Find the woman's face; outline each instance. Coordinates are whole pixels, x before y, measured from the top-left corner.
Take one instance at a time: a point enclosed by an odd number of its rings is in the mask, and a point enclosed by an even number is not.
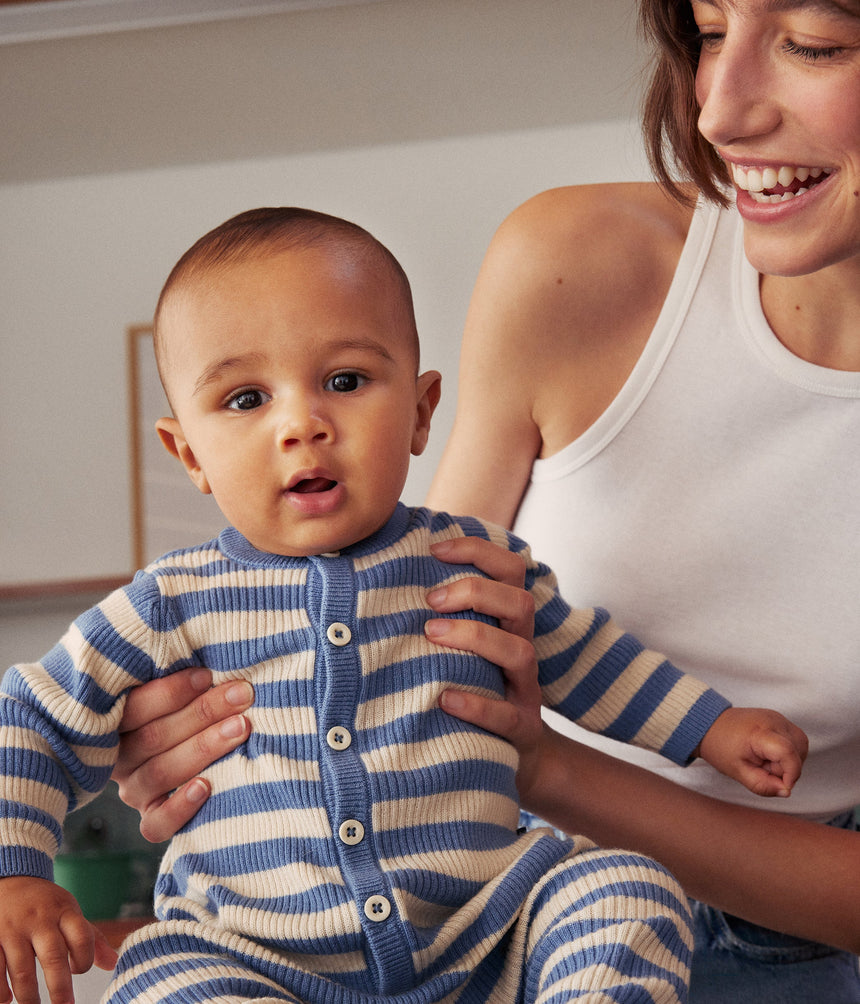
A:
[[[746,256],[760,272],[777,275],[804,275],[844,261],[860,268],[860,3],[856,0],[805,2],[801,0],[692,0],[691,4],[702,41],[696,84],[700,131],[727,163],[737,191],[737,207],[744,220]]]

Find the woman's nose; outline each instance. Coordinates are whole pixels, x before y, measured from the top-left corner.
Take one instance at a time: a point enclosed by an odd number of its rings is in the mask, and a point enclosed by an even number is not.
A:
[[[774,86],[768,53],[759,50],[753,39],[747,41],[741,37],[733,38],[730,29],[721,44],[719,51],[714,53],[702,52],[696,82],[696,92],[700,110],[698,121],[699,131],[708,142],[717,147],[729,147],[733,144],[770,134],[781,122],[781,111],[776,96],[779,90]]]

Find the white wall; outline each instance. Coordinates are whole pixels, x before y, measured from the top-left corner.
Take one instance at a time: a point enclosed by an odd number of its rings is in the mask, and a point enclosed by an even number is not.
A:
[[[581,3],[562,0],[393,0],[368,5],[81,39],[14,45],[0,50],[0,135],[6,136],[0,169],[0,472],[0,584],[125,574],[131,566],[125,327],[149,320],[160,285],[177,256],[204,231],[239,210],[262,204],[300,204],[346,216],[371,229],[398,255],[412,279],[426,365],[443,371],[444,391],[429,450],[414,466],[405,498],[420,502],[454,415],[458,342],[471,286],[490,235],[507,212],[532,193],[558,184],[647,177],[635,122],[637,54],[628,0]],[[0,604],[0,664],[39,654],[55,620]]]

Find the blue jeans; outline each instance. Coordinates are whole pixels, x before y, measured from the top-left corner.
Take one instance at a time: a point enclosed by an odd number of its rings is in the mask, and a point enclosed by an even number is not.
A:
[[[690,907],[693,914],[695,942],[689,1004],[838,1004],[860,1004],[860,975],[857,956],[822,945],[778,933],[723,913],[699,902],[691,901]],[[831,823],[846,828],[855,828],[852,813]]]

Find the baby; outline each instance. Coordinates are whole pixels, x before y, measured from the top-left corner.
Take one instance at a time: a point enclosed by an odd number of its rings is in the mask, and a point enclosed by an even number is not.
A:
[[[584,838],[559,839],[550,829],[519,830],[515,752],[507,743],[442,713],[438,696],[451,685],[502,696],[501,673],[483,659],[434,645],[424,636],[428,590],[477,571],[444,565],[432,553],[434,544],[466,535],[480,535],[523,554],[536,610],[535,642],[545,702],[586,727],[687,763],[703,747],[714,765],[741,779],[759,762],[757,785],[787,794],[799,774],[806,737],[777,713],[737,708],[618,629],[602,609],[573,610],[559,597],[551,571],[531,558],[523,541],[482,521],[404,506],[399,500],[411,456],[423,452],[441,386],[438,372],[419,373],[419,347],[408,280],[392,255],[366,231],[344,220],[301,209],[259,209],[235,217],[198,240],[172,270],[157,305],[154,332],[159,371],[174,414],[158,422],[158,434],[200,491],[213,494],[230,525],[215,540],[164,556],[80,618],[41,663],[13,667],[3,679],[0,719],[3,758],[0,945],[15,992],[32,995],[32,958],[39,956],[54,1004],[70,998],[70,964],[81,969],[90,935],[73,899],[50,881],[64,815],[104,787],[115,760],[124,695],[134,686],[188,666],[205,665],[217,679],[249,680],[256,694],[250,739],[207,771],[214,792],[198,815],[169,845],[156,887],[156,921],[125,942],[106,1002],[367,1002],[538,1001],[556,994],[593,999],[624,983],[628,1000],[684,1000],[691,942],[684,893],[660,866],[637,855],[601,850]]]

